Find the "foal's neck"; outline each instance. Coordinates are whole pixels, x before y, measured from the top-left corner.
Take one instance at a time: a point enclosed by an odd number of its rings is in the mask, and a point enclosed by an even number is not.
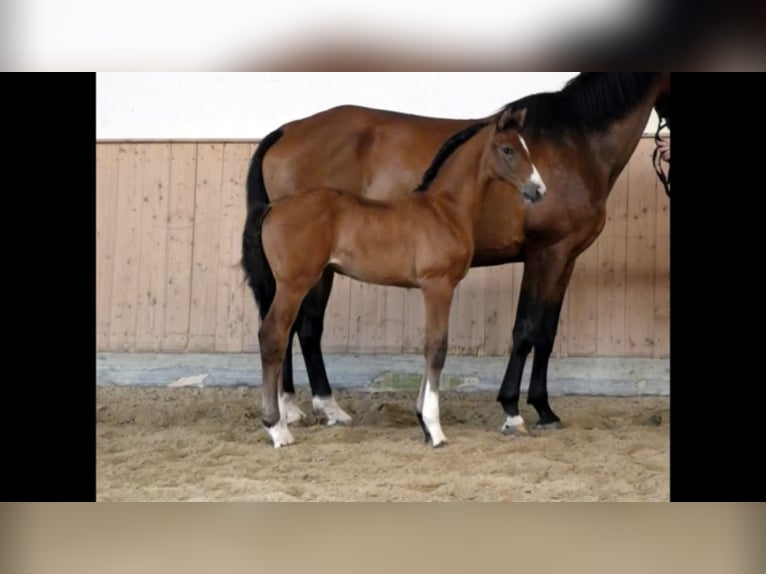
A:
[[[475,135],[458,149],[447,161],[425,194],[431,201],[452,206],[460,218],[465,220],[467,225],[474,226],[479,215],[482,195],[489,182],[489,177],[483,174],[483,155],[486,138],[480,133]]]

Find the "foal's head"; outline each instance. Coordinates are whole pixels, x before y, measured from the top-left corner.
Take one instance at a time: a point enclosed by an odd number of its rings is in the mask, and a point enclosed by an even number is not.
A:
[[[515,110],[508,107],[498,118],[491,128],[490,141],[488,152],[488,166],[494,176],[507,181],[516,186],[525,198],[533,202],[540,200],[545,194],[547,190],[537,169],[533,163],[527,146],[520,133],[526,116],[526,108]]]

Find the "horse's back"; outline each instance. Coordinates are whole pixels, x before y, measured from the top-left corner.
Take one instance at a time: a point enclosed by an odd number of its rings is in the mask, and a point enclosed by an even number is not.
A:
[[[403,196],[417,186],[423,173],[444,141],[473,121],[433,118],[345,104],[281,126],[283,135],[268,151],[263,160],[264,181],[269,198],[273,201],[309,187],[329,187],[375,199],[392,199]]]

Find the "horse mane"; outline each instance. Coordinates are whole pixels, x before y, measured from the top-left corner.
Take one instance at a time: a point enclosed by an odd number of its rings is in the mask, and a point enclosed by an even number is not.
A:
[[[523,132],[539,134],[555,134],[573,130],[585,132],[603,132],[615,122],[621,120],[645,98],[659,77],[661,73],[615,73],[589,72],[580,74],[569,81],[561,91],[534,94],[515,101],[503,107],[497,114],[501,114],[508,108],[528,108]]]
[[[438,173],[441,167],[447,159],[455,150],[472,137],[481,129],[490,123],[485,121],[473,124],[450,137],[441,147],[433,159],[430,165],[424,174],[420,184],[413,191],[422,193],[426,191]]]
[[[644,73],[624,73],[584,72],[569,80],[562,90],[529,95],[508,104],[499,110],[493,119],[498,117],[509,108],[527,109],[523,131],[530,134],[555,135],[574,130],[585,132],[599,132],[608,129],[613,123],[622,119],[644,99],[660,76],[660,72]],[[450,137],[442,146],[431,162],[415,192],[425,192],[449,156],[459,147],[490,122],[485,121],[473,124]]]

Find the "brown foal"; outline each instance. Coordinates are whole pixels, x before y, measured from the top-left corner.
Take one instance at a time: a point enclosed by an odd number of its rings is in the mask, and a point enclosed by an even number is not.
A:
[[[304,297],[319,280],[327,267],[362,282],[422,289],[426,315],[425,358],[426,366],[417,401],[417,413],[426,438],[435,448],[447,442],[439,421],[438,386],[447,350],[449,315],[454,289],[469,270],[474,252],[474,229],[479,218],[484,194],[491,186],[511,184],[531,202],[542,198],[546,190],[520,132],[527,110],[508,109],[495,120],[478,127],[446,161],[427,191],[386,202],[372,200],[330,188],[313,188],[270,204],[251,205],[243,239],[243,265],[252,285],[256,274],[270,273],[273,278],[274,295],[259,330],[263,382],[262,391],[262,420],[276,448],[295,441],[287,425],[282,386],[282,366],[292,327]]]

